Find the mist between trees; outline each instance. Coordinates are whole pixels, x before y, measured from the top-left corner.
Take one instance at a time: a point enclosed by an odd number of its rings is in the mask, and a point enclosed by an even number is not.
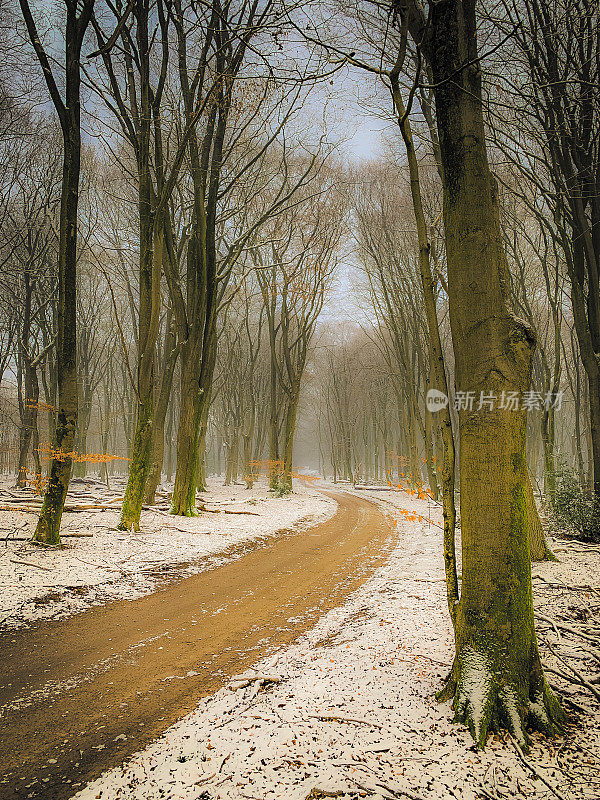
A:
[[[38,4],[20,0],[20,9],[1,4],[4,50],[0,91],[0,387],[0,455],[2,470],[44,496],[35,539],[48,545],[60,544],[60,521],[70,477],[96,476],[108,484],[126,474],[120,527],[138,528],[142,506],[168,493],[173,514],[195,516],[208,473],[251,486],[259,472],[267,473],[272,491],[286,494],[303,471],[342,481],[407,485],[443,504],[448,607],[455,629],[456,659],[444,693],[482,746],[489,727],[506,726],[526,748],[528,726],[552,732],[562,725],[562,709],[547,685],[537,650],[531,604],[531,558],[550,558],[537,508],[580,535],[598,536],[600,493],[600,254],[598,8],[592,0],[505,0],[498,4],[445,0],[422,7],[416,2],[212,2],[202,5],[175,0]],[[362,108],[389,120],[382,155],[350,164],[344,154],[344,126],[328,108],[350,103],[344,83],[362,86]],[[453,397],[456,391],[562,394],[561,408],[445,407],[431,414],[424,401],[430,388]],[[454,552],[456,502],[460,507],[463,565],[460,592]]]

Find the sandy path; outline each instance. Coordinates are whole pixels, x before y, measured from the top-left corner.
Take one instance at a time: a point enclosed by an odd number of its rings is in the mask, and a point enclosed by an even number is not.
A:
[[[159,592],[131,602],[116,602],[64,620],[42,623],[24,631],[8,632],[0,636],[0,753],[0,798],[65,798],[71,796],[77,788],[147,744],[194,707],[199,698],[215,692],[229,678],[312,627],[320,615],[338,605],[382,563],[393,546],[394,536],[385,516],[369,501],[336,493],[339,509],[332,519],[302,533],[283,533],[238,559],[213,570],[187,578]]]

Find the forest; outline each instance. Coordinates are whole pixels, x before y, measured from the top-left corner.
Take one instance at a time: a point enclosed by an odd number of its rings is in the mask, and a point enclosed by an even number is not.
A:
[[[428,800],[579,799],[600,797],[600,8],[595,0],[44,0],[0,0],[0,697],[0,798],[321,800],[331,797]]]

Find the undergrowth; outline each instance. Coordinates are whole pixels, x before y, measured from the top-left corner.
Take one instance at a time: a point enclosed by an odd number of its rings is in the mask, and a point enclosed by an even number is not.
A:
[[[600,543],[600,503],[589,490],[581,486],[575,474],[566,466],[561,466],[556,472],[556,488],[552,504],[548,504],[548,516],[551,527],[556,532],[581,541]]]

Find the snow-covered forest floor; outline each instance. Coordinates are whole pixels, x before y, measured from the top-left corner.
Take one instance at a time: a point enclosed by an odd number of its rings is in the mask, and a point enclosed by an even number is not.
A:
[[[452,661],[452,635],[446,608],[439,509],[405,492],[358,492],[362,497],[370,496],[397,519],[398,543],[389,560],[343,606],[325,615],[316,627],[289,648],[266,659],[199,704],[196,710],[171,728],[154,744],[80,791],[78,800],[152,799],[239,800],[303,800],[336,797],[476,799],[561,797],[576,800],[600,797],[600,713],[591,692],[561,678],[556,672],[593,680],[598,668],[598,653],[592,654],[589,642],[600,632],[599,550],[557,540],[551,542],[562,563],[533,565],[535,602],[543,654],[549,678],[572,702],[565,707],[574,715],[564,737],[549,741],[533,736],[531,752],[524,761],[507,737],[490,737],[485,752],[476,752],[467,730],[451,724],[450,703],[439,705],[433,697]]]
[[[102,511],[97,508],[64,513],[62,529],[65,550],[45,549],[29,543],[39,514],[0,510],[0,626],[19,627],[36,619],[63,616],[112,600],[132,599],[153,591],[164,581],[216,566],[229,556],[229,549],[235,546],[237,556],[244,544],[294,526],[310,526],[326,519],[336,512],[336,503],[309,486],[299,485],[291,496],[278,498],[269,493],[266,481],[262,478],[249,490],[242,485],[222,486],[222,480],[211,479],[201,500],[210,510],[193,519],[170,516],[167,503],[154,510],[142,510],[140,532],[118,531],[119,505],[112,498],[123,496],[124,482],[113,481],[111,492],[97,481],[73,481],[66,505],[84,507],[91,505],[116,506]],[[14,490],[6,480],[0,489],[0,508],[33,497],[33,493]],[[21,507],[32,508],[28,502],[20,502]]]

